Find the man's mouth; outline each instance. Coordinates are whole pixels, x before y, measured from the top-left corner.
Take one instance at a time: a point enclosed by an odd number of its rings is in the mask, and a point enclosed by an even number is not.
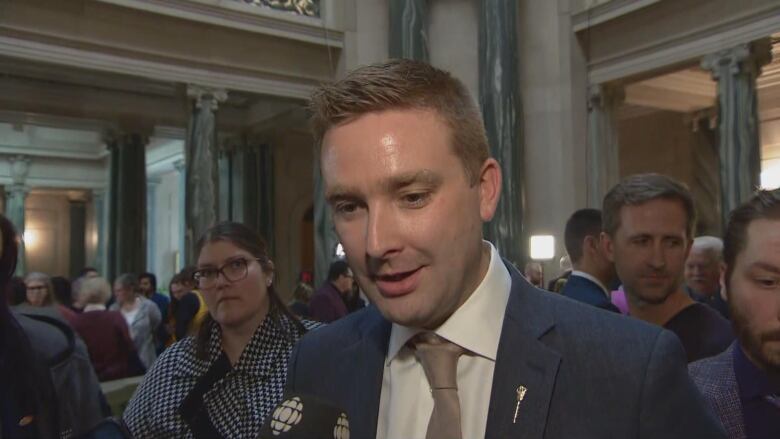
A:
[[[420,273],[422,266],[413,270],[400,272],[396,272],[384,274],[377,274],[373,276],[375,282],[381,294],[386,297],[398,297],[406,295],[412,292],[418,287],[420,279]]]

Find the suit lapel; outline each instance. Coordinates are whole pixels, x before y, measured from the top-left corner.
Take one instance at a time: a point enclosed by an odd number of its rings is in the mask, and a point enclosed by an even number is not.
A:
[[[543,303],[542,293],[530,286],[510,264],[508,268],[512,276],[512,288],[504,320],[494,373],[485,437],[489,439],[509,438],[541,439],[546,425],[548,411],[561,358],[559,354],[545,345],[540,338],[554,328],[554,318],[551,311],[551,305]],[[527,389],[518,409],[518,389],[522,386]]]
[[[356,384],[351,388],[343,390],[348,394],[345,408],[348,413],[352,437],[364,438],[372,438],[376,436],[376,432],[384,366],[384,362],[388,346],[391,324],[382,318],[376,308],[369,310],[373,315],[367,319],[363,336],[355,343],[343,349],[341,356],[340,370],[337,375],[344,377],[343,382]]]

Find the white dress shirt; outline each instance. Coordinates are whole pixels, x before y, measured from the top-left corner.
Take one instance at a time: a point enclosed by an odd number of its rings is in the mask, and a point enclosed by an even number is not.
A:
[[[511,277],[494,246],[485,240],[485,245],[490,246],[490,263],[486,275],[467,301],[460,307],[434,332],[438,335],[468,350],[470,354],[463,355],[458,362],[457,375],[461,411],[462,435],[464,439],[484,437],[488,412],[495,363],[502,326],[511,286]],[[410,339],[424,330],[393,324],[384,368],[376,439],[425,439],[429,419],[433,409],[433,400],[424,370],[412,351],[406,344]]]
[[[601,281],[596,278],[588,273],[576,270],[573,270],[569,276],[578,276],[589,280],[599,286],[609,300],[611,300],[611,294],[607,288],[603,285]]]

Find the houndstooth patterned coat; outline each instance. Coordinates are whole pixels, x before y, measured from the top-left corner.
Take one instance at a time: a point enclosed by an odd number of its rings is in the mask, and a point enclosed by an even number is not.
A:
[[[234,367],[203,396],[204,405],[215,428],[226,438],[256,438],[266,417],[282,398],[286,377],[288,359],[294,345],[300,337],[292,321],[286,316],[272,317],[268,316],[257,330]],[[125,422],[135,438],[193,438],[192,432],[179,414],[179,406],[198,380],[221,355],[221,332],[218,325],[213,325],[209,343],[209,357],[207,361],[196,358],[196,343],[194,337],[188,337],[176,343],[164,352],[146,375],[130,401],[123,415]],[[304,325],[308,330],[317,327],[318,323],[303,321]]]

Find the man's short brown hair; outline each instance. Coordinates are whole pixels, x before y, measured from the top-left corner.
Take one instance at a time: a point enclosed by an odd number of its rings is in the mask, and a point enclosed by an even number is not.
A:
[[[368,113],[390,110],[414,109],[435,111],[451,130],[453,151],[461,160],[471,184],[476,183],[481,165],[490,157],[487,139],[480,112],[463,83],[448,73],[423,62],[403,59],[396,59],[361,67],[351,72],[342,80],[321,86],[312,95],[309,106],[312,113],[311,122],[316,145],[320,147],[325,133],[332,127],[352,120]]]
[[[632,175],[616,185],[608,192],[603,201],[602,215],[603,231],[613,238],[620,225],[620,212],[623,206],[636,206],[657,199],[674,200],[680,202],[686,213],[686,226],[687,238],[693,239],[696,220],[696,215],[692,196],[685,185],[670,177],[664,175],[651,173]]]
[[[744,250],[748,243],[747,229],[752,222],[763,219],[780,220],[780,189],[773,190],[758,190],[751,199],[734,209],[729,215],[729,219],[724,237],[724,244],[723,257],[726,267],[726,274],[725,279],[728,286],[735,265],[737,256]]]

